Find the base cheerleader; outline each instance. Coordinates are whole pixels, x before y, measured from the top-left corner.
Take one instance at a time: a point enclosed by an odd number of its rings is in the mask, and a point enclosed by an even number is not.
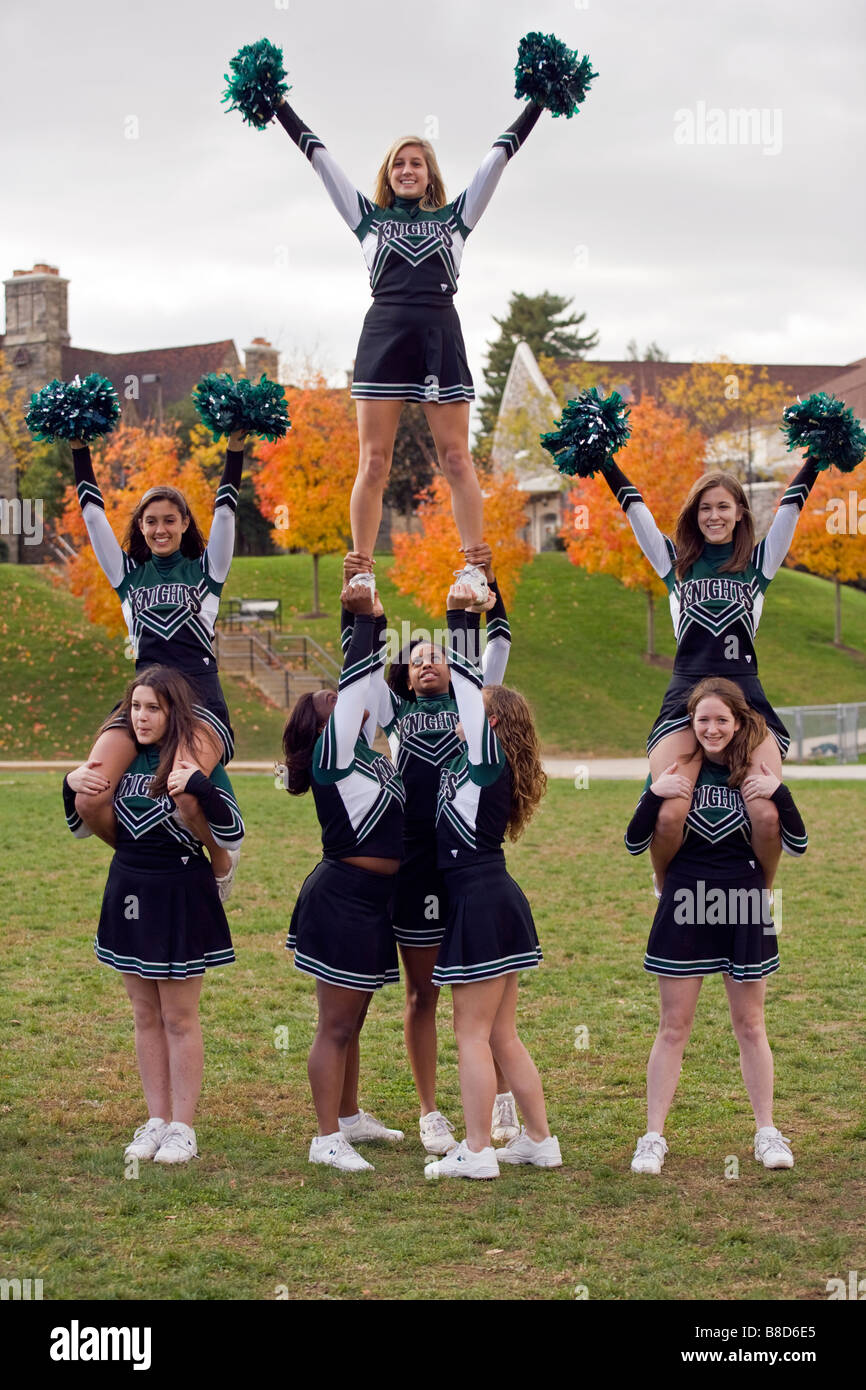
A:
[[[502,846],[506,831],[516,840],[544,795],[545,779],[530,710],[521,696],[499,685],[482,689],[481,671],[468,657],[466,608],[474,602],[470,586],[457,584],[448,595],[449,660],[465,745],[441,772],[437,816],[439,864],[446,883],[447,919],[433,979],[436,985],[451,985],[466,1138],[443,1158],[427,1163],[426,1177],[496,1178],[500,1162],[548,1167],[561,1166],[560,1145],[549,1129],[539,1073],[516,1031],[517,972],[537,967],[542,957],[529,903],[507,871]],[[490,1146],[490,1116],[497,1085],[495,1062],[500,1067],[518,1104],[526,1126],[501,1150]]]
[[[696,748],[687,708],[688,693],[700,678],[716,675],[734,681],[749,704],[764,718],[768,733],[752,752],[749,773],[758,777],[763,762],[779,777],[789,742],[787,730],[770,705],[759,680],[754,643],[767,589],[787,554],[802,509],[819,472],[815,464],[808,460],[786,488],[766,537],[755,546],[754,526],[747,498],[739,481],[728,473],[711,473],[698,480],[689,492],[677,521],[675,544],[659,530],[639,492],[614,463],[605,468],[604,477],[625,512],[640,547],[667,588],[677,645],[672,679],[646,745],[654,780],[673,762],[678,762],[680,776],[693,783],[701,761],[686,759]],[[659,888],[671,860],[680,847],[691,798],[687,791],[667,797],[659,812],[651,852]],[[752,808],[751,843],[771,888],[781,851],[777,808],[768,799]]]
[[[290,794],[301,795],[311,788],[322,831],[323,859],[304,882],[292,915],[287,944],[297,969],[315,977],[318,1009],[316,1034],[308,1057],[308,1072],[319,1129],[310,1146],[309,1161],[350,1172],[373,1169],[352,1145],[364,1141],[399,1142],[404,1133],[387,1127],[358,1106],[359,1038],[370,1002],[376,990],[400,978],[389,909],[402,845],[404,791],[401,779],[389,759],[371,750],[376,718],[370,714],[370,680],[383,658],[376,639],[378,625],[385,625],[381,606],[366,589],[345,587],[342,606],[355,616],[337,693],[323,690],[303,696],[295,707],[284,731],[285,785]]]
[[[698,748],[696,779],[675,762],[654,778],[642,796],[626,834],[626,846],[633,855],[648,849],[661,808],[672,798],[690,799],[683,844],[669,866],[645,954],[644,969],[659,976],[660,1023],[647,1068],[648,1129],[638,1142],[631,1166],[634,1172],[659,1174],[668,1148],[663,1129],[674,1096],[703,978],[711,974],[723,974],[745,1084],[756,1120],[755,1157],[768,1168],[793,1167],[790,1144],[773,1125],[773,1061],[764,1024],[765,979],[779,968],[778,944],[764,872],[750,845],[751,819],[761,802],[770,801],[778,814],[782,848],[794,855],[802,855],[808,846],[805,830],[791,793],[765,762],[756,776],[749,769],[768,732],[764,718],[748,704],[738,683],[711,677],[697,684],[687,701],[687,711]]]
[[[120,600],[138,670],[157,664],[179,670],[193,689],[196,717],[190,746],[180,748],[179,761],[193,761],[209,774],[218,762],[229,762],[234,750],[233,735],[212,646],[221,593],[232,561],[237,503],[243,464],[244,434],[233,434],[229,440],[209,537],[206,545],[183,494],[171,486],[152,487],[144,495],[131,518],[121,547],[109,524],[87,446],[75,441],[72,447],[78,499],[97,560]],[[113,830],[113,791],[135,752],[134,734],[120,709],[104,727],[88,759],[103,777],[98,790],[79,793],[76,800],[79,815],[97,836]],[[220,882],[223,897],[228,897],[236,861],[206,830],[205,841]],[[195,816],[195,800],[182,793],[178,808],[182,816]]]
[[[98,960],[120,972],[133,1007],[136,1053],[149,1116],[126,1149],[124,1157],[170,1164],[186,1162],[198,1153],[193,1122],[202,1082],[203,1054],[199,1001],[204,971],[235,960],[228,925],[211,866],[202,851],[205,834],[226,851],[240,848],[244,826],[225,770],[218,764],[208,776],[191,762],[177,759],[179,748],[192,746],[196,721],[192,690],[177,670],[154,667],[142,671],[130,685],[120,707],[135,738],[135,756],[120,776],[113,798],[111,827],[104,826],[114,846],[94,947]],[[63,779],[64,804],[69,828],[80,838],[90,833],[77,811],[77,795],[92,788],[95,770],[87,763]],[[177,797],[193,798],[196,810],[178,818]]]

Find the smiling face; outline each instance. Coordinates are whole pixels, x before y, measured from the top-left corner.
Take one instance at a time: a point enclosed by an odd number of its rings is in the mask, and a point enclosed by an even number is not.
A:
[[[151,687],[142,685],[135,688],[133,692],[130,709],[130,718],[137,743],[144,745],[158,745],[167,732],[169,717],[168,709]]]
[[[147,504],[139,520],[139,526],[146,543],[153,554],[161,556],[170,556],[180,549],[182,537],[189,525],[189,516],[183,516],[178,506],[167,498],[157,498]]]
[[[426,158],[420,146],[411,143],[402,147],[395,156],[389,178],[390,187],[396,196],[407,198],[422,198],[430,180]]]
[[[441,648],[431,643],[420,643],[412,648],[408,667],[407,678],[410,687],[417,696],[434,696],[446,693],[450,683],[450,671]]]
[[[706,541],[715,544],[726,544],[732,540],[735,525],[743,515],[742,507],[738,505],[735,498],[725,487],[718,485],[707,489],[703,492],[698,503],[696,517],[698,526]]]
[[[721,755],[741,726],[729,706],[719,696],[707,696],[700,700],[694,711],[693,722],[694,733],[699,744],[704,751],[712,760],[721,761]]]

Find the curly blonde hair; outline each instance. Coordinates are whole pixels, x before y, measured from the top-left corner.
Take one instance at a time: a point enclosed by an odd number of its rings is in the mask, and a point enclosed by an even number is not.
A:
[[[515,690],[499,685],[485,687],[487,717],[496,719],[495,733],[505,753],[511,772],[511,811],[507,828],[508,837],[514,842],[519,838],[538,806],[546,790],[547,776],[542,767],[540,747],[531,709],[525,697]]]
[[[420,207],[424,210],[433,211],[445,206],[447,202],[444,181],[440,170],[435,152],[430,142],[417,136],[406,136],[398,139],[390,147],[377,174],[373,201],[378,207],[387,208],[394,206],[395,196],[390,184],[390,180],[397,154],[408,145],[418,145],[424,154],[427,165],[429,181],[424,194],[420,201]]]

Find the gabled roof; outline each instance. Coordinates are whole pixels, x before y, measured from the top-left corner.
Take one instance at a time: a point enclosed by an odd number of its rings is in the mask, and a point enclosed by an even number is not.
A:
[[[70,346],[62,348],[62,370],[64,380],[95,371],[109,378],[117,391],[123,409],[134,402],[139,416],[145,418],[155,412],[159,392],[156,383],[141,386],[140,379],[146,375],[159,375],[163,407],[175,404],[190,393],[198,380],[207,372],[239,372],[243,367],[232,339],[219,342],[114,354]],[[127,397],[125,388],[130,377],[139,378],[138,399]]]

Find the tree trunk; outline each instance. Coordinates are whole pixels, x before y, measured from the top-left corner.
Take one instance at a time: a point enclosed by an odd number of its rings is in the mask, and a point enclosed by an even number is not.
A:
[[[839,579],[835,578],[834,582],[835,586],[835,623],[834,644],[838,646],[842,646],[841,633],[841,584]]]
[[[647,656],[651,659],[655,658],[656,653],[654,643],[654,597],[652,593],[647,590],[647,601],[648,605],[647,614]]]
[[[319,555],[314,553],[312,557],[313,561],[313,607],[312,611],[314,617],[320,614],[319,598],[319,573],[318,569],[319,563]]]

